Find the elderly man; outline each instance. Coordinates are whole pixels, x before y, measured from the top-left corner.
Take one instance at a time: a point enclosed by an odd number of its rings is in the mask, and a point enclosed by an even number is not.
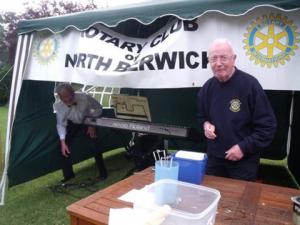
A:
[[[205,135],[207,139],[207,151],[208,157],[206,173],[211,175],[222,176],[238,179],[253,181],[256,179],[259,165],[260,150],[268,146],[271,142],[276,131],[276,119],[271,106],[264,91],[256,78],[236,68],[235,65],[236,55],[230,42],[225,39],[216,39],[210,46],[208,52],[208,59],[214,76],[207,81],[199,91],[197,95],[197,118],[201,127],[203,127]]]
[[[62,160],[62,167],[64,179],[61,182],[65,182],[75,177],[72,166],[71,153],[72,151],[70,147],[74,139],[79,132],[79,131],[83,129],[92,142],[91,150],[93,154],[100,174],[99,177],[101,181],[107,178],[107,171],[104,165],[102,154],[101,150],[99,150],[97,135],[95,127],[89,126],[82,124],[84,118],[88,116],[92,117],[96,117],[100,115],[102,111],[102,105],[93,98],[83,93],[76,93],[71,85],[67,83],[63,83],[57,86],[56,91],[60,99],[60,101],[54,104],[54,110],[56,111],[57,125],[57,129],[60,140]]]

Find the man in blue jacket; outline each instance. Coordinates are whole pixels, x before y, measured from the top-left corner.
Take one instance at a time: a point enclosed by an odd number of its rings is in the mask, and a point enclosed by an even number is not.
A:
[[[260,150],[266,147],[271,143],[276,131],[276,119],[271,106],[263,89],[256,78],[236,68],[235,65],[236,56],[230,42],[225,39],[216,39],[210,46],[208,52],[208,59],[214,76],[207,81],[199,91],[197,95],[197,118],[201,126],[207,139],[207,151],[208,157],[206,174],[221,176],[251,181],[256,180],[259,164]]]

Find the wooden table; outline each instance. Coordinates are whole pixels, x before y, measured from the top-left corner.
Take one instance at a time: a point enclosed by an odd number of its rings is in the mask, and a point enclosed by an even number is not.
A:
[[[292,225],[292,206],[291,197],[300,195],[300,190],[264,184],[237,180],[212,176],[205,176],[204,180],[202,185],[220,190],[221,198],[218,206],[218,210],[216,218],[216,225],[266,225]],[[153,181],[153,173],[150,169],[146,169],[109,187],[68,206],[67,210],[70,216],[72,225],[108,225],[109,208],[115,208],[132,207],[132,204],[118,199],[118,198],[132,189],[140,189]],[[123,225],[127,225],[125,221]]]

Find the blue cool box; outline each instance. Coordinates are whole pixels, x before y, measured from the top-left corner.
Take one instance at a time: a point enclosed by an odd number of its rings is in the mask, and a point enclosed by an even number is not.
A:
[[[178,180],[190,183],[197,184],[201,184],[205,173],[207,158],[207,157],[206,153],[203,160],[199,160],[183,158],[176,157],[176,154],[172,155],[174,156],[173,160],[178,162],[179,164],[179,171]]]

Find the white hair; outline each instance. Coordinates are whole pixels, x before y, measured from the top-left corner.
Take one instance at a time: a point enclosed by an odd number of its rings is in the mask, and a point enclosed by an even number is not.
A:
[[[235,55],[234,49],[231,43],[228,39],[224,38],[219,38],[215,39],[209,46],[208,51],[208,56],[210,55],[212,48],[213,48],[217,45],[222,44],[224,44],[228,46],[232,52],[232,55]]]
[[[60,95],[62,92],[67,91],[70,93],[74,93],[75,92],[71,84],[67,83],[61,83],[55,87],[57,88],[55,89],[57,94]]]

